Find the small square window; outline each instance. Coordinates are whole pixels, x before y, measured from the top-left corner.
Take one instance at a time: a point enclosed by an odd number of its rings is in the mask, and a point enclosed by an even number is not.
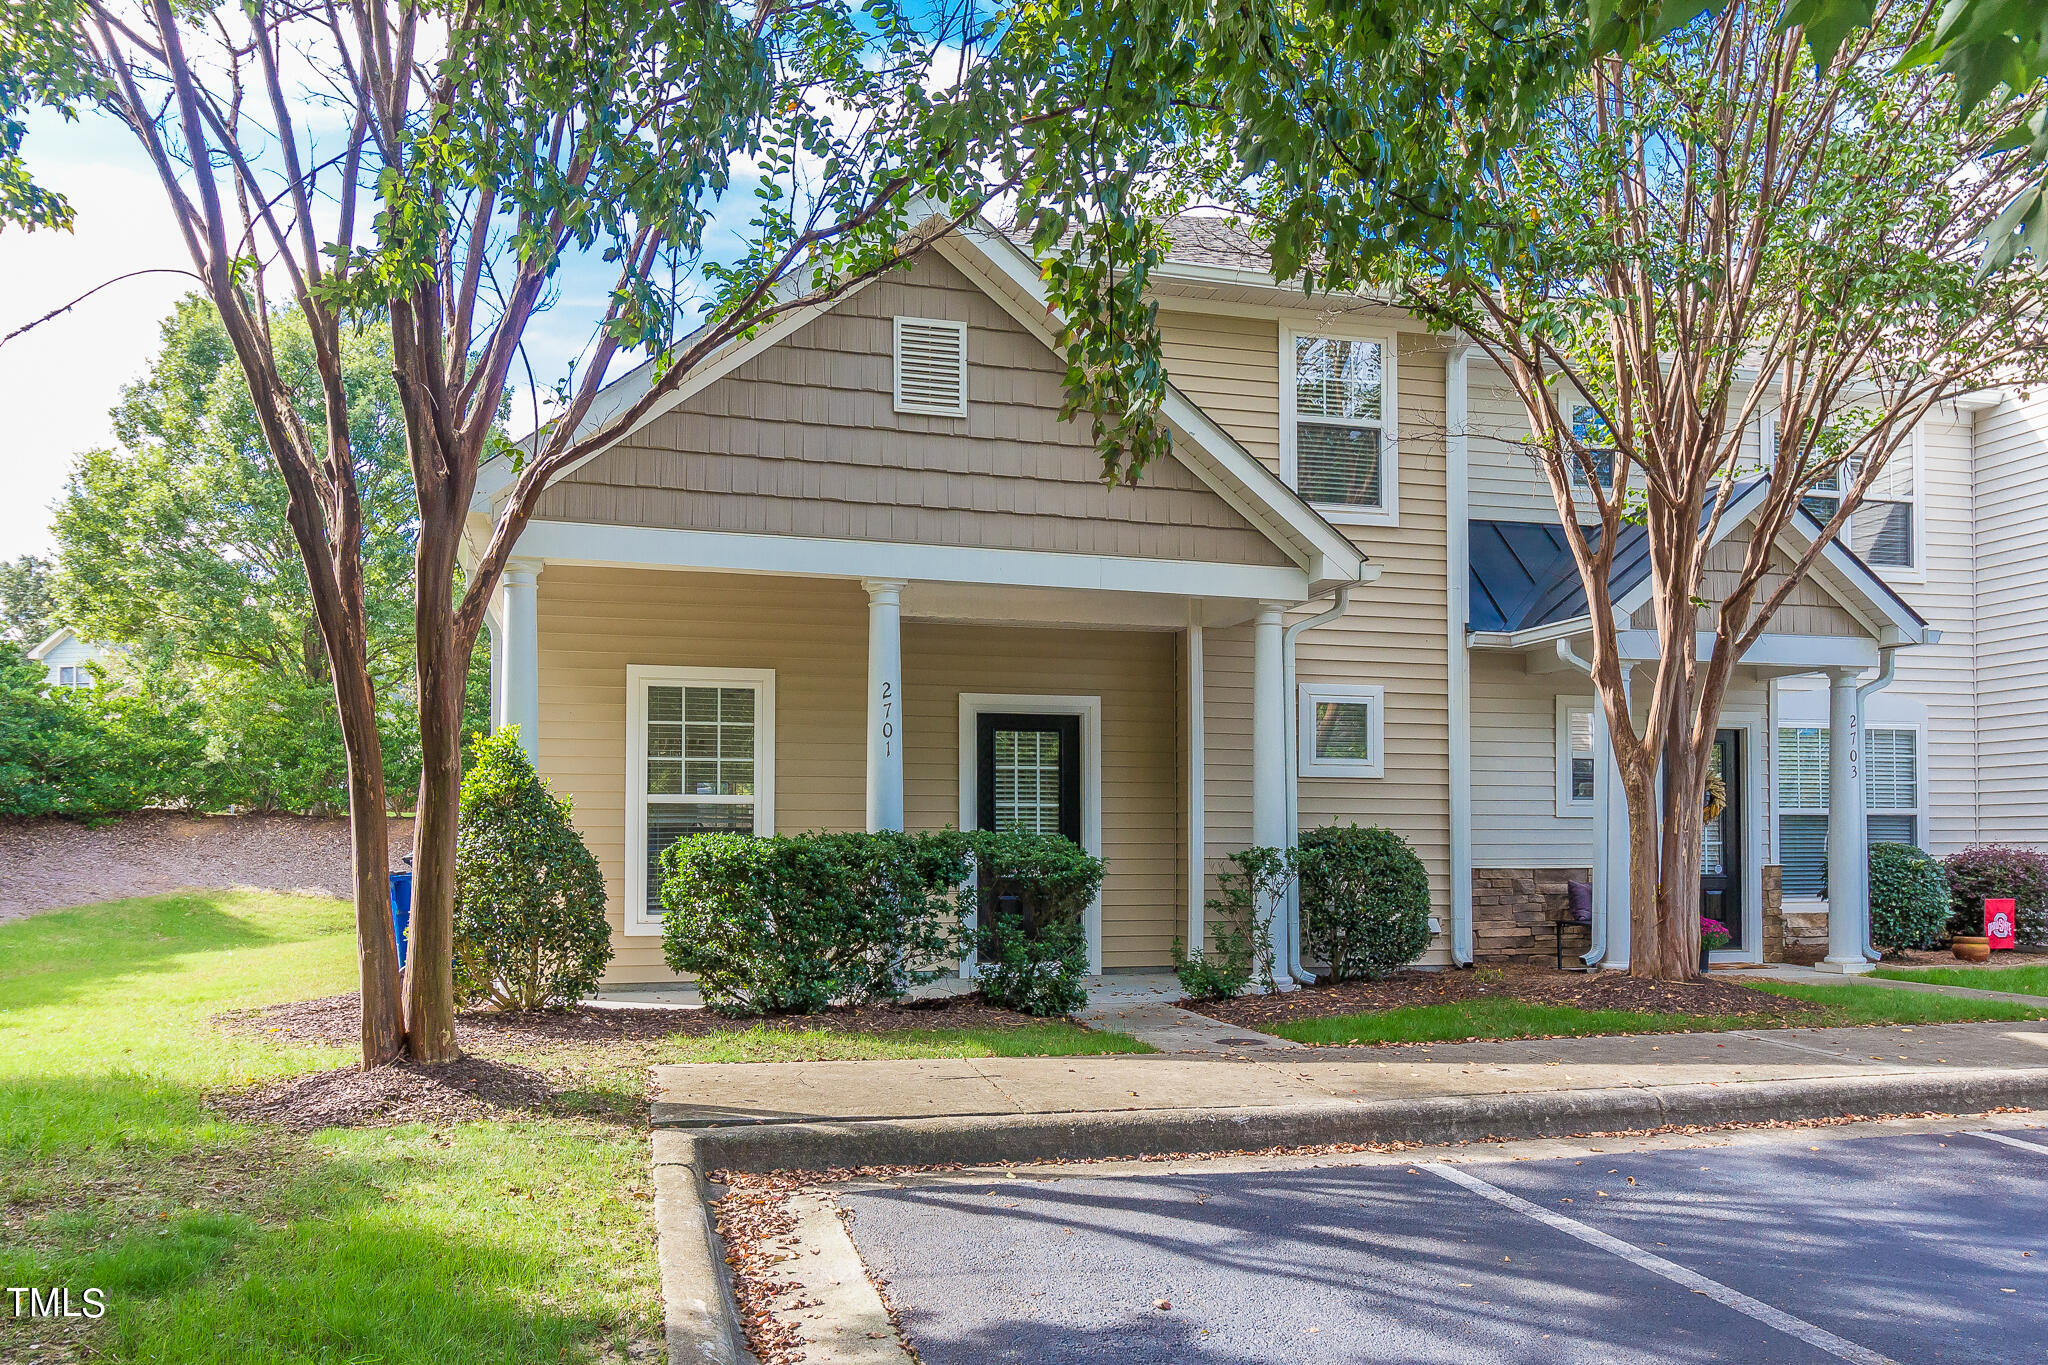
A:
[[[1583,817],[1593,814],[1596,792],[1595,703],[1585,699],[1560,697],[1557,702],[1556,751],[1556,813],[1562,817]]]
[[[1299,771],[1303,777],[1382,777],[1384,772],[1383,731],[1384,689],[1376,685],[1302,684],[1299,690]]]

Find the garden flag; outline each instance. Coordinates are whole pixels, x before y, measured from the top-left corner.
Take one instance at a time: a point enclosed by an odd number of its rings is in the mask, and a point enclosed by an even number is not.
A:
[[[1985,933],[1991,949],[2011,949],[2015,947],[2015,901],[2011,899],[1986,899],[1984,906]]]

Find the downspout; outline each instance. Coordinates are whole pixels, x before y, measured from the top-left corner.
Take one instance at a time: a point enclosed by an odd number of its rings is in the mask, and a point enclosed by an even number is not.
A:
[[[1894,679],[1898,646],[1880,646],[1880,667],[1875,679],[1858,687],[1855,694],[1857,726],[1855,731],[1860,738],[1868,733],[1864,720],[1864,705],[1867,698],[1889,686]],[[1868,898],[1868,880],[1867,875],[1864,880],[1865,896],[1861,912],[1862,924],[1861,941],[1862,951],[1867,961],[1876,962],[1882,960],[1882,954],[1874,947],[1871,938]],[[1868,839],[1866,829],[1865,845],[1867,858]]]
[[[1596,757],[1595,823],[1597,838],[1595,865],[1597,901],[1589,928],[1589,948],[1581,959],[1588,968],[1599,967],[1607,952],[1607,929],[1613,891],[1610,874],[1611,804],[1607,791],[1613,779],[1607,769],[1613,765],[1613,748],[1610,736],[1604,763]],[[1562,662],[1592,679],[1593,667],[1572,649],[1568,640],[1561,639],[1556,642],[1556,654]],[[1604,709],[1600,704],[1596,689],[1595,723],[1601,733],[1606,733]],[[1624,670],[1624,688],[1627,684],[1627,674]]]
[[[1286,775],[1285,786],[1286,833],[1289,848],[1299,846],[1299,786],[1298,771],[1299,723],[1295,657],[1296,642],[1303,633],[1341,617],[1348,609],[1355,583],[1348,583],[1337,588],[1333,606],[1318,614],[1287,626],[1283,634],[1283,685],[1289,728],[1284,750]],[[1300,900],[1298,882],[1289,882],[1281,921],[1284,943],[1274,945],[1275,958],[1296,982],[1313,985],[1316,976],[1301,965]]]
[[[1451,922],[1450,949],[1454,965],[1471,967],[1474,960],[1472,885],[1472,843],[1469,622],[1469,363],[1474,347],[1467,343],[1453,348],[1446,359],[1446,523],[1448,789]]]

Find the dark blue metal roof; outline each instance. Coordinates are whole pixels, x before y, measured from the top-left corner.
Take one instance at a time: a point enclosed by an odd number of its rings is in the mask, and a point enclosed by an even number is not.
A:
[[[1589,603],[1562,526],[1556,522],[1473,520],[1469,524],[1469,584],[1468,631],[1508,633],[1578,619],[1589,614]],[[1645,580],[1650,570],[1647,533],[1641,525],[1623,526],[1609,578],[1611,596],[1617,601]],[[1870,580],[1914,620],[1923,619],[1874,573]],[[1730,506],[1769,478],[1760,474],[1738,484],[1731,494]],[[1822,528],[1802,506],[1793,510],[1816,533]],[[1589,543],[1598,546],[1601,528],[1588,527]],[[1852,562],[1867,569],[1846,544],[1841,546]],[[1703,511],[1703,529],[1712,509]]]

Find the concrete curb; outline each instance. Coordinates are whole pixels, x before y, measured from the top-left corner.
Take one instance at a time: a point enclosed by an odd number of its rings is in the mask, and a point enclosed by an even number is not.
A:
[[[651,1135],[658,1259],[669,1365],[752,1365],[754,1358],[746,1349],[724,1261],[723,1248],[709,1213],[708,1189],[689,1133],[657,1130]]]
[[[2048,1107],[2048,1068],[1897,1073],[1790,1080],[1530,1092],[1359,1102],[1335,1100],[1255,1108],[1172,1109],[772,1124],[694,1129],[666,1134],[685,1143],[702,1168],[748,1171],[816,1170],[863,1165],[1026,1163],[1368,1142],[1438,1142],[1556,1137],[1595,1131],[1923,1112],[1977,1112],[2005,1106]]]

